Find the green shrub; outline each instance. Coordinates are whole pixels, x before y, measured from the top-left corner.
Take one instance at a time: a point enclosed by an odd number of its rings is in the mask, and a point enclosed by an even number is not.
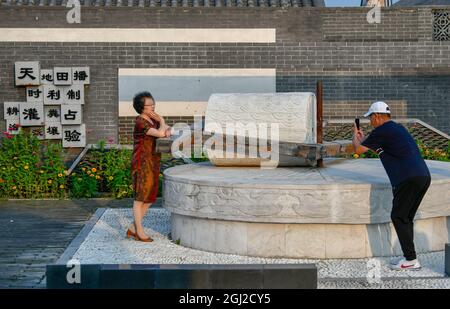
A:
[[[0,150],[0,198],[64,198],[66,195],[67,183],[65,167],[62,161],[62,148],[60,144],[49,141],[40,141],[34,136],[21,130],[21,133],[16,135],[7,135],[7,138],[3,138]]]

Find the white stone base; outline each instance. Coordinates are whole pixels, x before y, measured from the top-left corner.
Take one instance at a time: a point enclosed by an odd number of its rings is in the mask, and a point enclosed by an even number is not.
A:
[[[346,258],[361,258],[379,256],[386,256],[403,255],[393,225],[388,223],[367,225],[359,224],[283,224],[258,223],[218,220],[212,220],[172,214],[172,239],[180,241],[180,245],[205,251],[249,256],[273,258],[306,258],[323,259]],[[450,239],[450,217],[439,217],[430,219],[416,220],[415,225],[415,238],[416,252],[421,253],[443,250]]]
[[[178,166],[165,170],[164,207],[172,212],[172,237],[185,246],[206,251],[263,257],[310,258],[356,258],[398,255],[402,254],[395,231],[390,222],[390,214],[392,206],[392,189],[379,159],[358,159],[354,160],[325,160],[325,168],[280,168],[272,169],[217,167],[207,163]],[[444,251],[444,246],[450,239],[450,162],[427,161],[432,177],[431,185],[420,206],[416,216],[415,233],[416,252]]]

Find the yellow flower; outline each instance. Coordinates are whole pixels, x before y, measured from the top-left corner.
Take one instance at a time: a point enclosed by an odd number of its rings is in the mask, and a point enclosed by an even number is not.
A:
[[[97,174],[96,179],[100,179],[100,175],[99,177]]]
[[[114,179],[114,177],[113,176],[109,176],[109,178],[108,178],[110,181]]]
[[[52,183],[52,180],[49,180],[47,181],[49,185],[50,184]]]
[[[12,158],[15,160],[16,160],[19,158],[17,157]]]
[[[92,168],[91,171],[95,173],[97,170],[96,168]]]
[[[59,172],[58,177],[63,177],[63,175],[64,174],[60,173]]]
[[[90,170],[87,170],[86,172],[88,175],[91,174]]]
[[[12,188],[13,190],[17,190],[15,189],[18,187],[14,186]]]
[[[359,158],[359,155],[355,153],[353,156],[355,158]]]
[[[29,169],[29,167],[30,166],[26,165],[24,167],[25,170]]]
[[[43,174],[45,172],[42,170],[40,170],[40,173]]]
[[[83,166],[82,170],[85,171],[86,170]]]
[[[93,177],[94,177],[94,174],[91,174],[88,176]]]
[[[64,189],[65,186],[62,184],[58,187],[61,189]]]

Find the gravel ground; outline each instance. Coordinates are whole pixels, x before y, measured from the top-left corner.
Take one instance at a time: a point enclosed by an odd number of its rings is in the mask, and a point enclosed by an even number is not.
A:
[[[95,226],[73,257],[84,264],[179,264],[240,264],[253,263],[257,264],[276,263],[314,263],[318,266],[319,288],[450,288],[450,278],[445,276],[444,269],[444,251],[422,254],[418,255],[423,268],[418,271],[393,271],[388,268],[390,258],[324,260],[300,259],[261,258],[206,252],[188,248],[178,245],[169,239],[170,227],[170,213],[164,209],[150,209],[145,219],[144,224],[146,231],[155,241],[151,243],[138,242],[124,238],[126,229],[132,218],[131,209],[108,209]],[[378,280],[373,280],[369,283],[367,277],[368,272],[372,274],[378,274]]]

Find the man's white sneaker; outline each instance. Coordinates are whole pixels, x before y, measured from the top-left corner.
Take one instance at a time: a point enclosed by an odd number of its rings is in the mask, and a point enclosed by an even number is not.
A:
[[[421,266],[417,259],[409,261],[403,258],[396,264],[390,266],[391,269],[396,270],[417,270],[421,269]]]

